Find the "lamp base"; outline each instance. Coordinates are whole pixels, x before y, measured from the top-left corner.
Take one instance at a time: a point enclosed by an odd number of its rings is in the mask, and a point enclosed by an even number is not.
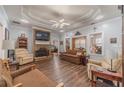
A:
[[[116,70],[106,69],[109,71],[114,73],[118,73],[117,72]]]

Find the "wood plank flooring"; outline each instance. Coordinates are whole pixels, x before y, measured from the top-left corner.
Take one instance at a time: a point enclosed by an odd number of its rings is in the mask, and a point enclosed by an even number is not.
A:
[[[38,69],[47,76],[51,79],[56,81],[57,82],[63,82],[66,88],[67,87],[86,87],[90,86],[90,83],[88,79],[87,72],[87,67],[82,65],[78,65],[68,62],[61,60],[60,60],[58,56],[54,56],[51,60],[42,62],[37,62],[36,64]]]

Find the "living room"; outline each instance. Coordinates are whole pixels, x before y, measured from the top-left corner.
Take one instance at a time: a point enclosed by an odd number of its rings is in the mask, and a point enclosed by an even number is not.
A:
[[[4,82],[0,86],[7,86],[36,87],[88,87],[94,86],[102,87],[100,86],[108,87],[119,86],[117,87],[123,86],[122,79],[123,81],[122,74],[122,19],[121,6],[115,5],[76,5],[72,6],[66,5],[52,5],[54,6],[46,5],[47,6],[39,5],[1,5],[0,8],[0,53],[1,63],[5,65],[9,71],[9,72],[13,73],[11,80],[7,78],[7,80],[3,78]],[[0,68],[2,72],[4,70]]]

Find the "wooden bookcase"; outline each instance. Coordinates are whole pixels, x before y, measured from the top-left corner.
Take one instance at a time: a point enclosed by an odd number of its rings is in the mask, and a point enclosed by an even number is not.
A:
[[[28,45],[27,47],[28,43],[27,45],[28,40],[27,42],[28,39],[25,37],[18,37],[18,43],[17,41],[18,45],[18,48],[26,48],[27,49]]]

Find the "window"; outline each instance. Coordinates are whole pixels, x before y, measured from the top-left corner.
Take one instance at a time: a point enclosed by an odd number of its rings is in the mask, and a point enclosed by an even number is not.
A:
[[[96,34],[91,34],[90,37],[90,52],[93,54],[102,54],[102,33],[94,33]]]
[[[79,37],[81,38],[76,38],[75,41],[75,48],[86,48],[86,38],[84,37]]]
[[[66,50],[69,50],[70,48],[70,38],[66,38]]]

